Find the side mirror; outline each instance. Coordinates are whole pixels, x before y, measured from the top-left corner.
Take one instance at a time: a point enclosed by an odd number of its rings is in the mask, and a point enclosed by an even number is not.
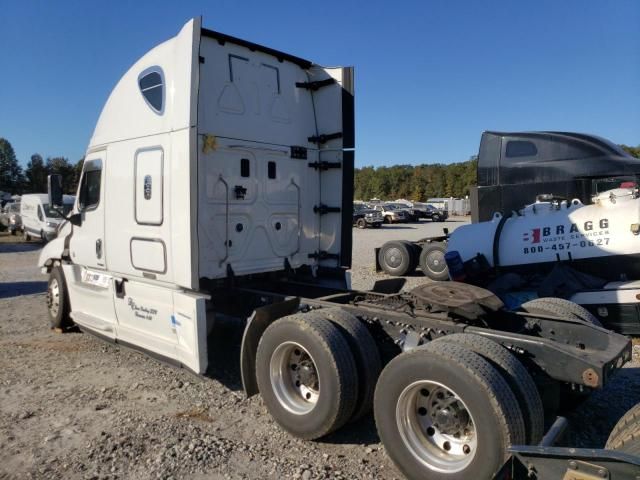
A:
[[[81,226],[82,222],[82,216],[79,212],[68,217],[68,220],[72,225],[77,226]]]
[[[57,174],[52,174],[48,176],[48,202],[51,207],[63,207],[62,175]]]

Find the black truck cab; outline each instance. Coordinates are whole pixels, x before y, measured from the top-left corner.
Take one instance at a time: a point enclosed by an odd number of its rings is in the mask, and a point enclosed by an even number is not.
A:
[[[482,136],[478,158],[477,187],[471,190],[472,223],[490,220],[495,212],[509,213],[535,201],[539,194],[570,199],[577,198],[586,204],[591,203],[591,197],[603,189],[598,185],[612,182],[620,184],[634,181],[640,171],[640,159],[636,159],[608,140],[593,135],[565,132],[501,132],[485,131]]]

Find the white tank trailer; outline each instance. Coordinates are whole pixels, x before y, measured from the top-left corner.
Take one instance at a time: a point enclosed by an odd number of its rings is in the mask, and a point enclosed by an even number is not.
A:
[[[636,188],[616,188],[599,194],[593,200],[593,204],[585,205],[578,199],[557,201],[542,201],[526,206],[523,210],[504,216],[497,212],[491,221],[461,226],[450,234],[446,251],[457,251],[464,262],[482,254],[490,266],[508,269],[546,269],[557,262],[568,261],[579,270],[612,280],[625,280],[629,278],[640,278],[640,199]]]
[[[635,182],[625,181],[594,196],[591,204],[585,205],[579,199],[563,200],[548,198],[529,205],[506,216],[496,212],[489,221],[460,226],[450,234],[413,242],[388,242],[376,250],[376,267],[394,276],[407,275],[419,265],[424,274],[434,280],[446,280],[450,274],[444,255],[458,252],[460,270],[472,274],[457,279],[492,288],[491,282],[502,274],[512,272],[529,279],[534,274],[548,275],[557,265],[568,266],[573,270],[596,277],[601,280],[597,286],[586,284],[573,289],[565,297],[587,309],[609,328],[630,335],[640,335],[640,196]],[[537,291],[530,286],[510,285],[503,283],[503,287],[509,287],[514,291]]]

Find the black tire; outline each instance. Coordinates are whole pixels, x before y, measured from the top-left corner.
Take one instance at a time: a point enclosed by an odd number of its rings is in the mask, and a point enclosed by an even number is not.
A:
[[[367,224],[365,219],[363,218],[358,218],[356,222],[356,227],[362,229],[366,228]]]
[[[47,291],[47,308],[51,329],[59,329],[63,330],[73,325],[72,321],[69,314],[71,310],[66,282],[62,268],[59,266],[54,266],[50,273]]]
[[[495,368],[499,370],[518,400],[525,424],[527,445],[537,445],[544,435],[544,410],[542,401],[536,385],[528,371],[520,361],[504,347],[493,341],[479,335],[462,333],[444,336],[434,341],[439,342],[445,342],[459,344],[480,355],[491,363]]]
[[[590,312],[583,307],[575,303],[565,299],[553,297],[544,297],[528,301],[521,305],[522,310],[531,313],[544,313],[555,314],[572,318],[577,318],[602,328],[601,322]]]
[[[390,216],[384,215],[383,218],[384,223],[389,224],[393,223]]]
[[[295,436],[307,440],[320,438],[343,426],[351,417],[356,405],[358,389],[358,374],[353,356],[346,340],[338,328],[328,320],[311,315],[297,314],[281,318],[270,325],[265,331],[259,343],[256,356],[256,372],[258,387],[267,408],[272,416],[281,427]],[[301,382],[288,381],[286,376],[290,371],[301,371],[309,377],[312,370],[318,374],[314,378],[323,380],[317,386],[318,393],[316,402],[306,402],[302,396],[293,396],[298,405],[304,405],[295,412],[290,408],[296,403],[287,403],[280,388],[276,393],[278,381],[272,382],[272,363],[277,364],[277,357],[290,348],[294,356],[296,351],[304,353],[295,358],[301,359],[306,355],[307,359],[300,362],[300,370],[296,364],[288,363],[278,370],[284,378],[283,383],[289,385],[292,390],[300,387]],[[309,359],[313,369],[308,369]],[[274,379],[280,378],[274,374]]]
[[[393,276],[402,276],[413,272],[417,265],[415,252],[413,246],[410,242],[402,241],[390,241],[383,244],[379,252],[378,257],[379,264],[386,273]]]
[[[613,429],[609,437],[605,447],[606,449],[617,450],[636,455],[640,455],[640,402],[630,409],[617,423]]]
[[[518,401],[501,374],[482,357],[459,345],[443,342],[433,342],[425,346],[397,356],[383,370],[376,389],[374,407],[376,423],[379,435],[389,456],[406,477],[410,479],[448,480],[489,479],[500,469],[509,455],[507,448],[511,445],[521,444],[525,439],[525,429]],[[470,443],[476,438],[475,450],[467,451],[462,447],[464,454],[474,453],[467,461],[461,452],[458,457],[463,464],[458,464],[455,469],[447,468],[448,452],[447,445],[449,439],[453,442],[460,442],[460,436],[444,430],[437,423],[442,416],[456,423],[456,430],[466,432],[473,427]],[[443,386],[461,400],[463,409],[445,405],[435,416],[417,401],[426,396],[427,400],[422,400],[431,409],[437,409],[437,400],[431,398],[435,391],[437,399]],[[439,437],[447,439],[442,448],[434,447],[432,442]],[[466,424],[458,418],[467,411],[473,421]],[[427,450],[436,451],[429,456],[422,453]],[[420,445],[431,445],[431,449],[425,447],[420,452]]]
[[[449,279],[448,267],[445,261],[444,255],[446,251],[446,247],[441,242],[433,242],[431,243],[426,243],[423,247],[419,257],[419,265],[424,275],[433,280],[444,281]]]
[[[560,317],[572,320],[577,319],[601,327],[601,323],[592,314],[582,307],[574,303],[564,299],[553,297],[542,297],[526,302],[520,306],[522,310],[529,313],[540,314]],[[590,391],[588,388],[583,392],[570,389],[565,383],[559,387],[558,407],[561,413],[565,414],[573,411],[583,403],[589,396]]]
[[[11,235],[14,236],[16,235],[16,230],[14,229],[12,230],[11,231]]]
[[[419,265],[419,261],[421,250],[421,246],[415,243],[406,240],[402,241],[407,247],[410,253],[411,262],[410,269],[409,273],[413,273]]]
[[[350,421],[356,421],[372,410],[375,387],[382,368],[380,356],[376,343],[365,325],[353,315],[339,308],[327,308],[317,312],[338,326],[350,346],[358,373],[359,382],[358,387],[358,396],[355,409]]]
[[[628,454],[636,456],[640,456],[640,426],[636,426],[635,430],[628,431],[626,436],[620,438],[618,443],[614,450],[620,451]]]
[[[31,237],[29,233],[25,230],[23,230],[23,239],[25,242],[29,242],[31,239]]]

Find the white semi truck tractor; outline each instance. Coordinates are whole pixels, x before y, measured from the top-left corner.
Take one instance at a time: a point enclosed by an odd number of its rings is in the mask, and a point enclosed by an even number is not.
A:
[[[632,357],[629,339],[562,313],[551,314],[509,312],[492,292],[466,285],[435,284],[400,293],[403,281],[380,281],[371,292],[349,290],[346,271],[350,268],[354,154],[353,68],[327,68],[291,55],[203,28],[199,19],[192,20],[175,36],[146,53],[117,83],[103,109],[88,148],[74,208],[54,239],[42,250],[38,264],[49,277],[47,302],[51,326],[62,331],[74,323],[83,331],[137,349],[206,377],[214,357],[210,346],[228,331],[217,326],[218,314],[232,315],[244,329],[239,362],[245,394],[260,394],[269,413],[284,430],[307,440],[321,438],[374,410],[377,427],[388,454],[408,479],[487,479],[516,464],[514,445],[538,445],[556,413],[544,406],[543,397],[559,398],[566,389],[604,389],[615,372]],[[50,205],[61,206],[60,176],[50,176]],[[613,471],[612,479],[637,466],[640,460],[631,456]],[[606,469],[620,458],[602,451],[596,461]],[[564,449],[552,458],[574,458]]]

